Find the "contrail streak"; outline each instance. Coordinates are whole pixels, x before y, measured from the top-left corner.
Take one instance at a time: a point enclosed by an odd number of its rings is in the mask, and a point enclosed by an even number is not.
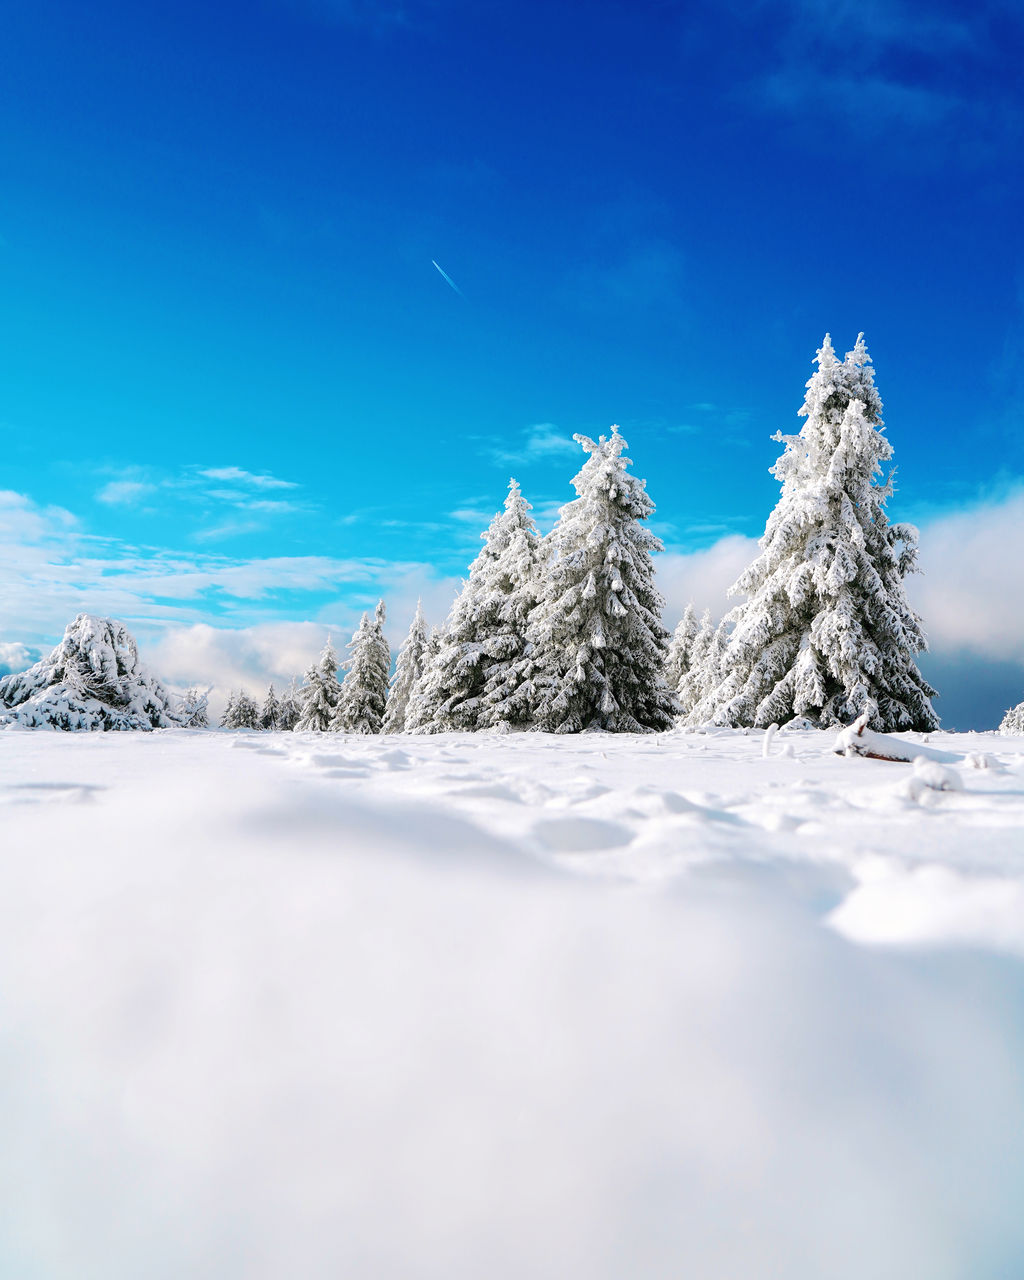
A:
[[[465,299],[465,296],[448,274],[442,269],[436,261],[432,260],[432,264],[438,271],[455,292]]]

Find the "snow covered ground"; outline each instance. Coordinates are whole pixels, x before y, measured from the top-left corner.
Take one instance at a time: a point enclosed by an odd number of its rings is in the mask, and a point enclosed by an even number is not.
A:
[[[932,734],[931,745],[963,758],[950,767],[964,790],[932,791],[904,764],[834,757],[831,733],[779,733],[763,758],[763,735],[346,737],[205,732],[70,734],[10,729],[0,734],[0,1276],[70,1280],[322,1277],[582,1278],[1004,1280],[1024,1274],[1024,739]]]

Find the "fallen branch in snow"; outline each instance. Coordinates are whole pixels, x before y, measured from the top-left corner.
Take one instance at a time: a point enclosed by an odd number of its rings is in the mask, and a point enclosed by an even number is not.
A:
[[[834,753],[849,757],[857,756],[887,761],[909,763],[921,759],[947,764],[964,762],[962,756],[928,747],[867,729],[867,714],[865,713],[838,734],[834,747]]]

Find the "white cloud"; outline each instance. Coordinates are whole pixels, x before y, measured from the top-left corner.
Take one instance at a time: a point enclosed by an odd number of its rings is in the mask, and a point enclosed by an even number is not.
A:
[[[12,671],[21,671],[28,667],[35,660],[32,650],[27,646],[19,642],[0,642],[0,674]]]
[[[730,534],[704,549],[687,553],[669,551],[657,557],[658,585],[667,602],[665,616],[668,623],[674,624],[691,601],[699,613],[709,607],[716,620],[737,603],[737,599],[728,597],[728,589],[757,553],[758,545],[756,539],[737,534]]]
[[[556,458],[579,454],[579,447],[574,441],[571,434],[549,421],[531,425],[524,429],[520,442],[499,447],[489,446],[483,451],[496,462],[504,464],[530,464],[550,458]]]
[[[232,482],[261,490],[278,489],[291,489],[299,487],[296,483],[280,479],[268,474],[257,474],[232,466],[233,467],[199,469],[198,474],[205,478],[223,482]]]
[[[149,482],[125,479],[121,480],[110,481],[99,490],[96,495],[97,500],[109,505],[122,505],[129,506],[135,504],[156,491],[157,486]]]
[[[920,561],[924,572],[908,580],[908,595],[922,617],[932,648],[938,652],[965,651],[985,658],[1024,661],[1024,558],[1019,547],[1024,526],[1024,487],[1019,487],[1000,500],[934,519],[922,527]]]

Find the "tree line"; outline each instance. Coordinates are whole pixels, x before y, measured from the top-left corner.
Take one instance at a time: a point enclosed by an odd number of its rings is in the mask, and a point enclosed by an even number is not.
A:
[[[384,604],[363,616],[341,669],[329,639],[318,661],[279,698],[271,687],[261,707],[243,691],[231,694],[222,722],[227,727],[377,733],[511,730],[654,732],[678,723],[760,727],[802,718],[822,727],[847,723],[864,713],[876,731],[929,730],[938,726],[930,688],[915,660],[927,646],[921,621],[907,603],[903,580],[916,569],[917,533],[911,525],[890,523],[886,512],[893,476],[882,471],[892,456],[864,337],[840,361],[827,334],[806,387],[800,432],[772,437],[785,447],[771,470],[782,486],[755,559],[731,590],[745,598],[716,625],[707,611],[699,622],[691,605],[671,636],[662,623],[664,602],[656,587],[653,557],[663,546],[645,525],[654,509],[644,481],[633,476],[619,427],[596,440],[576,435],[587,458],[573,481],[577,497],[562,508],[552,533],[541,537],[515,479],[442,628],[430,631],[418,606],[390,681],[390,652],[383,634]],[[206,711],[197,706],[193,723],[201,723]]]

